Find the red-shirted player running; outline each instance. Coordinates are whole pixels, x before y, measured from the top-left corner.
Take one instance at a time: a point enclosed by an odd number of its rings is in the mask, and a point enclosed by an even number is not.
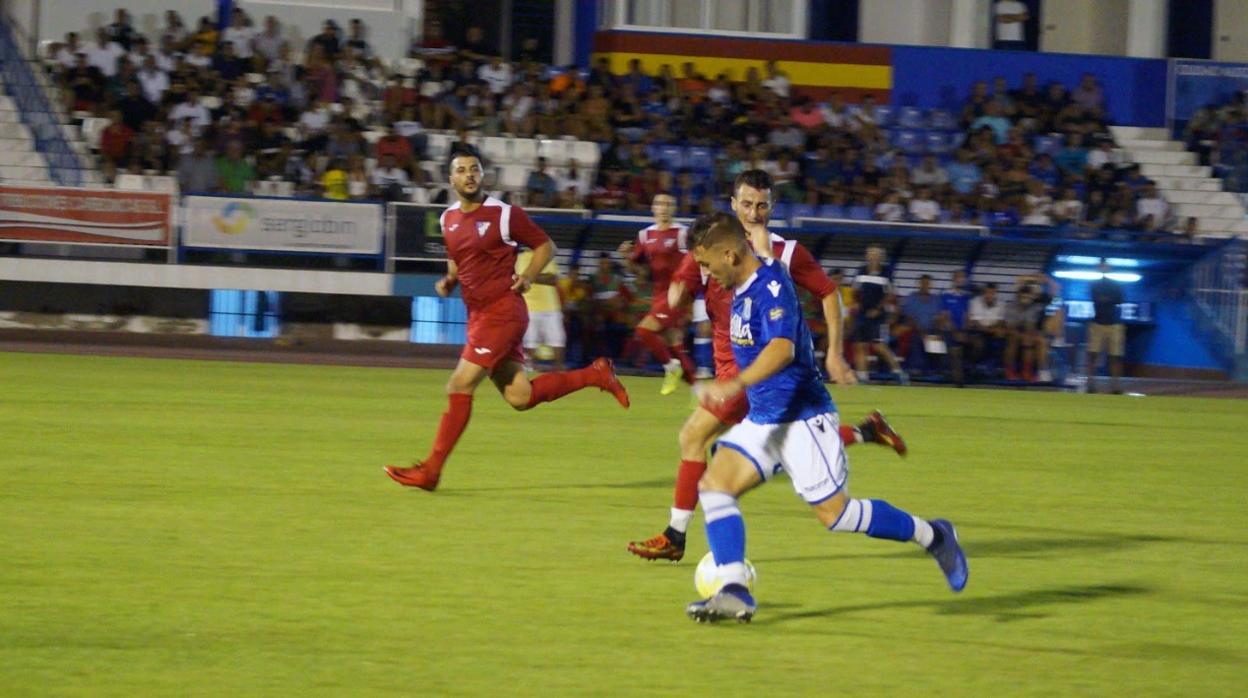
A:
[[[653,295],[649,312],[638,324],[635,331],[637,338],[657,360],[664,365],[665,375],[660,393],[665,396],[675,391],[682,377],[688,383],[693,383],[696,366],[685,350],[683,329],[686,313],[672,309],[668,303],[667,291],[671,278],[687,252],[686,236],[687,228],[682,224],[674,222],[675,198],[666,192],[654,196],[652,207],[655,223],[640,231],[636,243],[625,241],[618,250],[629,259],[630,267],[637,270],[642,262],[647,262]]]
[[[841,352],[840,321],[841,315],[838,289],[808,250],[796,242],[768,233],[766,224],[770,216],[772,179],[762,170],[746,170],[735,178],[731,203],[734,211],[751,235],[751,244],[760,256],[777,258],[784,263],[796,285],[820,299],[825,317],[834,320],[828,322],[829,348],[826,365],[830,377],[839,384],[853,384],[854,377]],[[679,436],[681,454],[669,524],[664,532],[644,541],[629,542],[628,550],[642,558],[680,560],[684,555],[685,535],[698,501],[698,482],[706,469],[706,454],[712,443],[731,426],[743,420],[750,407],[743,392],[734,398],[722,403],[700,403],[682,427]],[[704,294],[707,312],[712,324],[716,379],[730,378],[738,373],[729,337],[732,293],[701,272],[692,254],[688,253],[673,276],[669,290],[669,303],[672,308],[684,308],[699,291]],[[891,428],[881,413],[875,411],[858,426],[840,426],[840,436],[846,446],[861,442],[872,442],[893,448],[900,456],[906,454],[905,442]],[[699,240],[689,240],[689,247],[697,247]]]
[[[468,311],[467,343],[447,386],[449,405],[441,420],[430,455],[409,467],[385,466],[386,473],[398,483],[431,491],[437,487],[443,466],[469,421],[474,390],[488,376],[511,407],[522,411],[592,385],[612,394],[625,409],[630,400],[609,359],[599,358],[588,367],[578,370],[543,374],[530,381],[526,375],[521,344],[528,322],[527,308],[522,296],[554,255],[554,244],[522,209],[485,196],[481,189],[483,168],[480,155],[472,147],[456,146],[449,156],[450,181],[458,200],[441,215],[441,226],[448,253],[448,272],[435,286],[437,293],[446,298],[458,284]],[[533,260],[521,274],[514,274],[517,242],[534,249]]]

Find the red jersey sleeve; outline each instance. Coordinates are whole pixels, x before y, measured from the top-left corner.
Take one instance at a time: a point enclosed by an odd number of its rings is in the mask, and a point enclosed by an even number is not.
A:
[[[640,262],[645,256],[645,251],[644,247],[645,241],[645,230],[638,232],[637,240],[634,243],[629,258],[631,262],[636,263]]]
[[[523,209],[517,206],[511,206],[509,213],[509,218],[504,225],[504,237],[508,237],[512,240],[534,249],[550,241],[548,236],[528,215]]]
[[[837,288],[837,284],[830,279],[810,252],[800,244],[796,244],[790,261],[789,272],[797,286],[809,292],[816,297],[821,299],[835,292]]]
[[[672,276],[671,281],[682,283],[689,294],[696,295],[705,290],[702,277],[701,270],[692,253],[686,253]]]

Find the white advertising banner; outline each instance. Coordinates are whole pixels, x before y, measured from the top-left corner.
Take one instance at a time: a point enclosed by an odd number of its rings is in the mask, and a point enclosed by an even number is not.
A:
[[[202,196],[184,196],[182,202],[182,244],[187,247],[337,254],[381,254],[383,249],[384,207],[380,204],[285,199]]]

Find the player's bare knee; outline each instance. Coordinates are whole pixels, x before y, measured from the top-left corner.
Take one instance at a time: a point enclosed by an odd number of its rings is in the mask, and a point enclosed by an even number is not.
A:
[[[826,527],[831,527],[839,520],[845,509],[847,502],[847,498],[842,490],[830,498],[812,506],[813,511],[822,524]]]
[[[533,407],[530,403],[531,393],[530,389],[509,388],[502,393],[505,400],[511,407],[517,411],[525,411]]]

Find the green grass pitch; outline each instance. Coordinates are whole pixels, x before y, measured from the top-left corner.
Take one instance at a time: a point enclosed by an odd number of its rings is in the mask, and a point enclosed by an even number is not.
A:
[[[656,379],[626,379],[635,406],[625,413],[605,394],[590,390],[524,414],[513,413],[490,388],[479,393],[472,421],[435,494],[402,489],[383,476],[381,465],[424,455],[443,407],[445,371],[434,371],[2,354],[0,412],[0,695],[232,696],[393,695],[423,696],[1144,695],[1242,695],[1248,676],[1248,402],[1074,395],[1034,392],[859,387],[833,391],[846,419],[882,408],[912,446],[908,460],[872,445],[851,448],[851,492],[957,523],[971,563],[970,585],[962,595],[950,594],[935,564],[912,546],[826,533],[782,478],[743,499],[760,608],[754,624],[697,625],[685,617],[695,563],[707,549],[699,517],[682,564],[645,563],[625,553],[626,541],[655,533],[665,524],[676,459],[675,432],[690,408],[686,396],[658,397]]]

